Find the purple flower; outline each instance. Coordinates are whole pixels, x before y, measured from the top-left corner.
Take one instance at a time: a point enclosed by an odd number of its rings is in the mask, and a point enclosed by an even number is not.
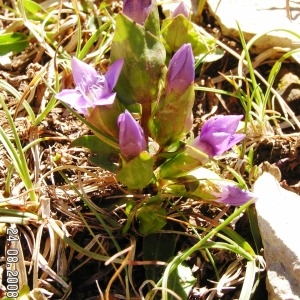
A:
[[[170,61],[169,66],[166,77],[166,90],[167,94],[173,90],[176,92],[182,93],[193,83],[195,75],[194,66],[194,58],[191,45],[189,44],[183,44],[179,49],[174,55]]]
[[[179,15],[181,14],[187,18],[189,17],[189,10],[185,4],[184,2],[180,2],[178,6],[175,9],[172,14],[173,19],[174,18]]]
[[[123,13],[137,23],[141,25],[143,25],[143,24],[147,18],[151,10],[152,6],[152,0],[124,0],[123,3]]]
[[[68,104],[80,113],[88,116],[89,109],[99,105],[108,105],[113,103],[116,95],[113,89],[116,84],[123,65],[123,60],[121,59],[114,62],[110,67],[106,74],[104,75],[99,74],[93,67],[85,63],[74,57],[72,59],[72,66],[73,78],[76,85],[74,89],[65,89],[56,95],[56,98]]]
[[[199,136],[195,138],[191,145],[205,153],[211,157],[221,155],[243,139],[244,139],[245,135],[243,134],[235,134],[239,123],[243,116],[229,115],[226,116],[220,115],[211,118],[203,125]]]
[[[143,151],[147,150],[147,145],[142,127],[140,126],[132,116],[131,113],[126,110],[120,115],[118,119],[119,133],[119,144],[122,156],[123,155],[128,161],[138,156]]]
[[[233,185],[222,185],[224,184],[220,185],[221,191],[220,193],[214,193],[214,196],[218,197],[215,201],[234,206],[240,206],[252,199],[256,200],[256,198],[254,194],[246,190],[241,189],[237,186]]]

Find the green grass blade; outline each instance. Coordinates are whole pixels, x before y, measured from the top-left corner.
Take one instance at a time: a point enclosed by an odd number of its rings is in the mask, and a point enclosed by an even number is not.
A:
[[[247,262],[245,275],[239,300],[248,300],[251,298],[252,294],[253,287],[255,280],[256,271],[257,269],[255,260],[253,260]]]

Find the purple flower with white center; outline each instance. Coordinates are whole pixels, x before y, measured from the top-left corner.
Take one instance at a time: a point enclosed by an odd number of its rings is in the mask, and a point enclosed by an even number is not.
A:
[[[235,134],[239,123],[243,116],[241,115],[238,116],[234,115],[228,115],[226,116],[220,115],[211,118],[202,126],[201,131],[199,136],[195,138],[191,145],[210,156],[210,157],[219,156],[245,138],[244,134]]]
[[[87,115],[89,114],[89,109],[93,108],[99,105],[108,105],[113,104],[116,94],[113,89],[116,84],[123,65],[123,60],[121,59],[114,62],[105,75],[100,74],[91,66],[74,57],[72,59],[72,70],[75,87],[74,89],[65,89],[56,95],[56,98],[68,104],[80,113]]]
[[[178,6],[175,9],[172,14],[173,19],[174,18],[179,15],[181,14],[187,18],[189,18],[189,10],[185,3],[184,2],[180,2]]]
[[[193,83],[195,75],[194,64],[194,58],[191,45],[189,44],[183,44],[179,49],[174,55],[170,61],[168,70],[166,76],[166,94],[170,93],[172,89],[176,92],[182,93]]]
[[[233,185],[225,185],[221,184],[220,187],[222,191],[219,192],[221,193],[214,193],[214,196],[218,197],[215,201],[234,206],[240,206],[246,203],[250,200],[252,199],[256,202],[256,198],[255,196],[252,192],[245,190],[242,189],[237,186]]]
[[[128,110],[124,110],[126,111],[120,115],[118,119],[119,133],[119,144],[121,153],[126,160],[130,160],[138,156],[142,152],[147,150],[147,145],[142,127],[136,121]]]
[[[149,14],[151,10],[152,6],[152,0],[123,0],[123,13],[137,23],[141,25],[143,25]]]

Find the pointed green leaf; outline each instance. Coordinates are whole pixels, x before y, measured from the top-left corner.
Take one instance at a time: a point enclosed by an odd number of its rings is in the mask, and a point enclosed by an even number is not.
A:
[[[143,239],[143,261],[159,261],[168,262],[174,255],[175,248],[176,242],[175,235],[170,233],[167,234],[163,233],[156,233],[147,235]],[[152,280],[156,283],[160,278],[164,268],[164,266],[150,265],[145,265],[146,280]],[[167,228],[170,229],[172,228]]]
[[[121,58],[124,58],[124,64],[117,84],[115,89],[121,102],[127,104],[150,102],[157,98],[158,89],[165,61],[165,48],[158,38],[153,35],[142,26],[134,22],[123,14],[119,14],[116,19],[116,28],[111,47],[111,60],[114,61]]]
[[[158,11],[158,7],[156,1],[157,0],[152,0],[152,10],[150,11],[148,16],[144,24],[145,30],[150,32],[154,35],[158,37],[159,37],[160,33],[160,19]]]
[[[185,175],[196,168],[201,166],[203,164],[199,160],[195,158],[188,155],[188,154],[184,152],[179,154],[175,157],[167,161],[163,164],[161,165],[160,170],[160,177],[165,178],[176,178],[181,177]]]
[[[149,123],[149,128],[152,134],[153,139],[161,146],[169,146],[180,141],[191,130],[193,122],[192,110],[194,102],[195,97],[194,90],[194,84],[191,84],[183,94],[178,94],[173,91],[171,93],[159,100],[159,102],[153,113]]]
[[[146,187],[150,182],[153,178],[154,174],[153,173],[154,158],[150,156],[150,154],[145,151],[140,154],[140,155],[129,161],[122,159],[122,165],[117,175],[117,178],[119,181],[130,189],[142,189]]]
[[[28,37],[25,35],[21,33],[17,32],[13,33],[8,33],[0,34],[0,55],[4,55],[12,51],[13,52],[18,53],[22,51],[28,46],[29,42]]]
[[[48,15],[48,13],[40,4],[35,1],[29,0],[23,0],[22,2],[24,6],[26,13],[26,14],[29,19],[38,20],[42,20],[44,21]],[[55,18],[51,18],[49,21],[55,22],[56,21]]]
[[[188,299],[188,297],[196,281],[196,279],[193,275],[191,269],[187,266],[183,264],[179,264],[176,270],[169,275],[168,280],[168,288],[174,292],[183,299]],[[167,299],[173,300],[178,299],[170,295]]]
[[[212,49],[215,44],[215,39],[210,38],[200,35],[195,28],[193,23],[186,18],[182,15],[179,15],[174,18],[168,18],[164,20],[163,19],[161,32],[164,40],[167,53],[170,54],[175,53],[182,45],[186,43],[190,43],[193,49],[193,52],[195,56],[208,53]]]
[[[139,231],[140,233],[145,235],[149,234],[154,233],[161,229],[167,224],[166,219],[166,211],[161,206],[154,204],[150,204],[152,205],[146,205],[137,210],[136,217],[139,221]]]
[[[92,155],[89,158],[90,161],[96,165],[106,170],[116,173],[118,169],[118,165],[117,164],[119,156],[119,151],[115,148],[107,144],[95,136],[88,135],[86,136],[82,136],[73,141],[70,145],[72,147],[83,147],[89,149]]]
[[[112,105],[107,105],[97,106],[90,112],[89,116],[86,117],[86,120],[96,128],[102,133],[107,136],[111,136],[113,141],[114,140],[118,141],[119,135],[118,118],[120,114],[124,111],[124,109],[118,100],[116,98]]]
[[[236,232],[230,228],[229,227],[225,227],[222,231],[225,233],[235,242],[243,249],[252,256],[255,257],[255,252],[249,243]]]

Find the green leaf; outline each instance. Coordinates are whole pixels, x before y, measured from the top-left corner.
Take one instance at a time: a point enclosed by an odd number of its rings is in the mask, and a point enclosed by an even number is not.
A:
[[[29,19],[38,20],[42,21],[45,20],[48,14],[48,12],[39,4],[35,1],[29,0],[24,0],[22,1],[26,12],[26,14]],[[53,18],[52,17],[49,21],[55,22],[56,20]]]
[[[174,292],[183,299],[188,299],[188,297],[196,281],[196,279],[193,275],[191,269],[183,263],[178,265],[177,269],[169,275],[168,280],[168,288]],[[170,295],[168,299],[172,300],[178,299]]]
[[[165,49],[163,45],[158,38],[153,35],[142,26],[134,22],[123,14],[119,14],[116,19],[116,28],[111,47],[111,57],[112,62],[123,57],[124,61],[124,64],[115,89],[121,102],[127,104],[151,102],[157,98],[158,89],[164,66],[166,54]]]
[[[150,154],[145,151],[140,154],[140,155],[129,161],[122,159],[122,165],[117,175],[117,179],[130,189],[142,189],[146,187],[150,182],[154,176],[153,172],[154,158],[150,156]]]
[[[145,235],[149,234],[154,233],[161,229],[167,224],[166,219],[166,211],[160,206],[156,204],[152,204],[150,205],[146,205],[137,210],[136,217],[139,221],[139,231],[140,233]]]
[[[13,52],[18,53],[22,51],[28,46],[29,42],[28,38],[27,36],[23,34],[18,32],[13,32],[15,33],[5,33],[0,35],[0,55],[4,55],[12,51]]]
[[[157,3],[156,4],[156,0],[152,0],[152,8],[146,20],[145,21],[145,25],[144,23],[145,30],[150,32],[154,35],[158,37],[160,36],[160,20]]]
[[[187,193],[191,193],[195,191],[199,186],[199,181],[198,179],[191,175],[185,175],[187,176],[178,177],[177,180],[178,183],[184,185],[185,189]]]
[[[23,285],[23,286],[20,290],[20,291],[19,295],[18,300],[28,300],[28,296],[30,292],[30,287],[27,285]]]
[[[162,97],[159,101],[157,106],[152,114],[149,124],[149,128],[155,141],[162,146],[169,146],[175,143],[177,143],[191,130],[193,122],[192,111],[193,106],[195,97],[194,88],[194,84],[192,84],[181,94],[173,92],[175,91],[170,92],[167,96]],[[167,127],[166,124],[170,124]]]
[[[89,149],[92,155],[89,158],[90,161],[96,165],[111,172],[116,173],[118,169],[117,163],[119,158],[119,151],[115,148],[107,144],[95,136],[88,135],[86,136],[82,136],[73,141],[70,145],[70,147],[83,147]]]
[[[230,228],[229,227],[225,227],[222,231],[228,235],[234,242],[248,253],[253,257],[257,256],[256,255],[255,252],[249,243],[236,232]]]
[[[96,128],[103,134],[110,137],[114,140],[118,141],[119,135],[118,118],[121,113],[123,113],[124,109],[117,98],[113,103],[114,104],[108,105],[96,106],[85,119]]]
[[[191,171],[201,166],[202,166],[202,164],[200,160],[189,155],[185,152],[182,152],[173,158],[169,160],[168,160],[160,166],[160,174],[159,172],[160,177],[165,178],[176,178],[181,177],[187,174]]]
[[[164,40],[167,53],[170,54],[175,53],[182,45],[186,43],[190,43],[193,49],[193,52],[195,56],[208,53],[212,48],[215,44],[215,39],[210,38],[200,35],[195,28],[192,22],[182,15],[179,15],[174,18],[168,18],[164,20],[163,19],[161,32]]]
[[[143,261],[159,261],[168,262],[174,255],[176,243],[175,235],[170,233],[166,234],[167,233],[155,233],[147,235],[143,239]],[[161,277],[161,275],[165,266],[149,265],[144,265],[145,270],[146,280],[152,280],[156,283]],[[171,227],[167,229],[172,229]],[[172,226],[166,225],[170,227]]]
[[[244,278],[241,292],[239,298],[239,300],[247,300],[252,299],[253,293],[253,289],[255,281],[255,278],[257,270],[256,261],[254,260],[250,261],[248,261],[246,266],[246,270]]]

